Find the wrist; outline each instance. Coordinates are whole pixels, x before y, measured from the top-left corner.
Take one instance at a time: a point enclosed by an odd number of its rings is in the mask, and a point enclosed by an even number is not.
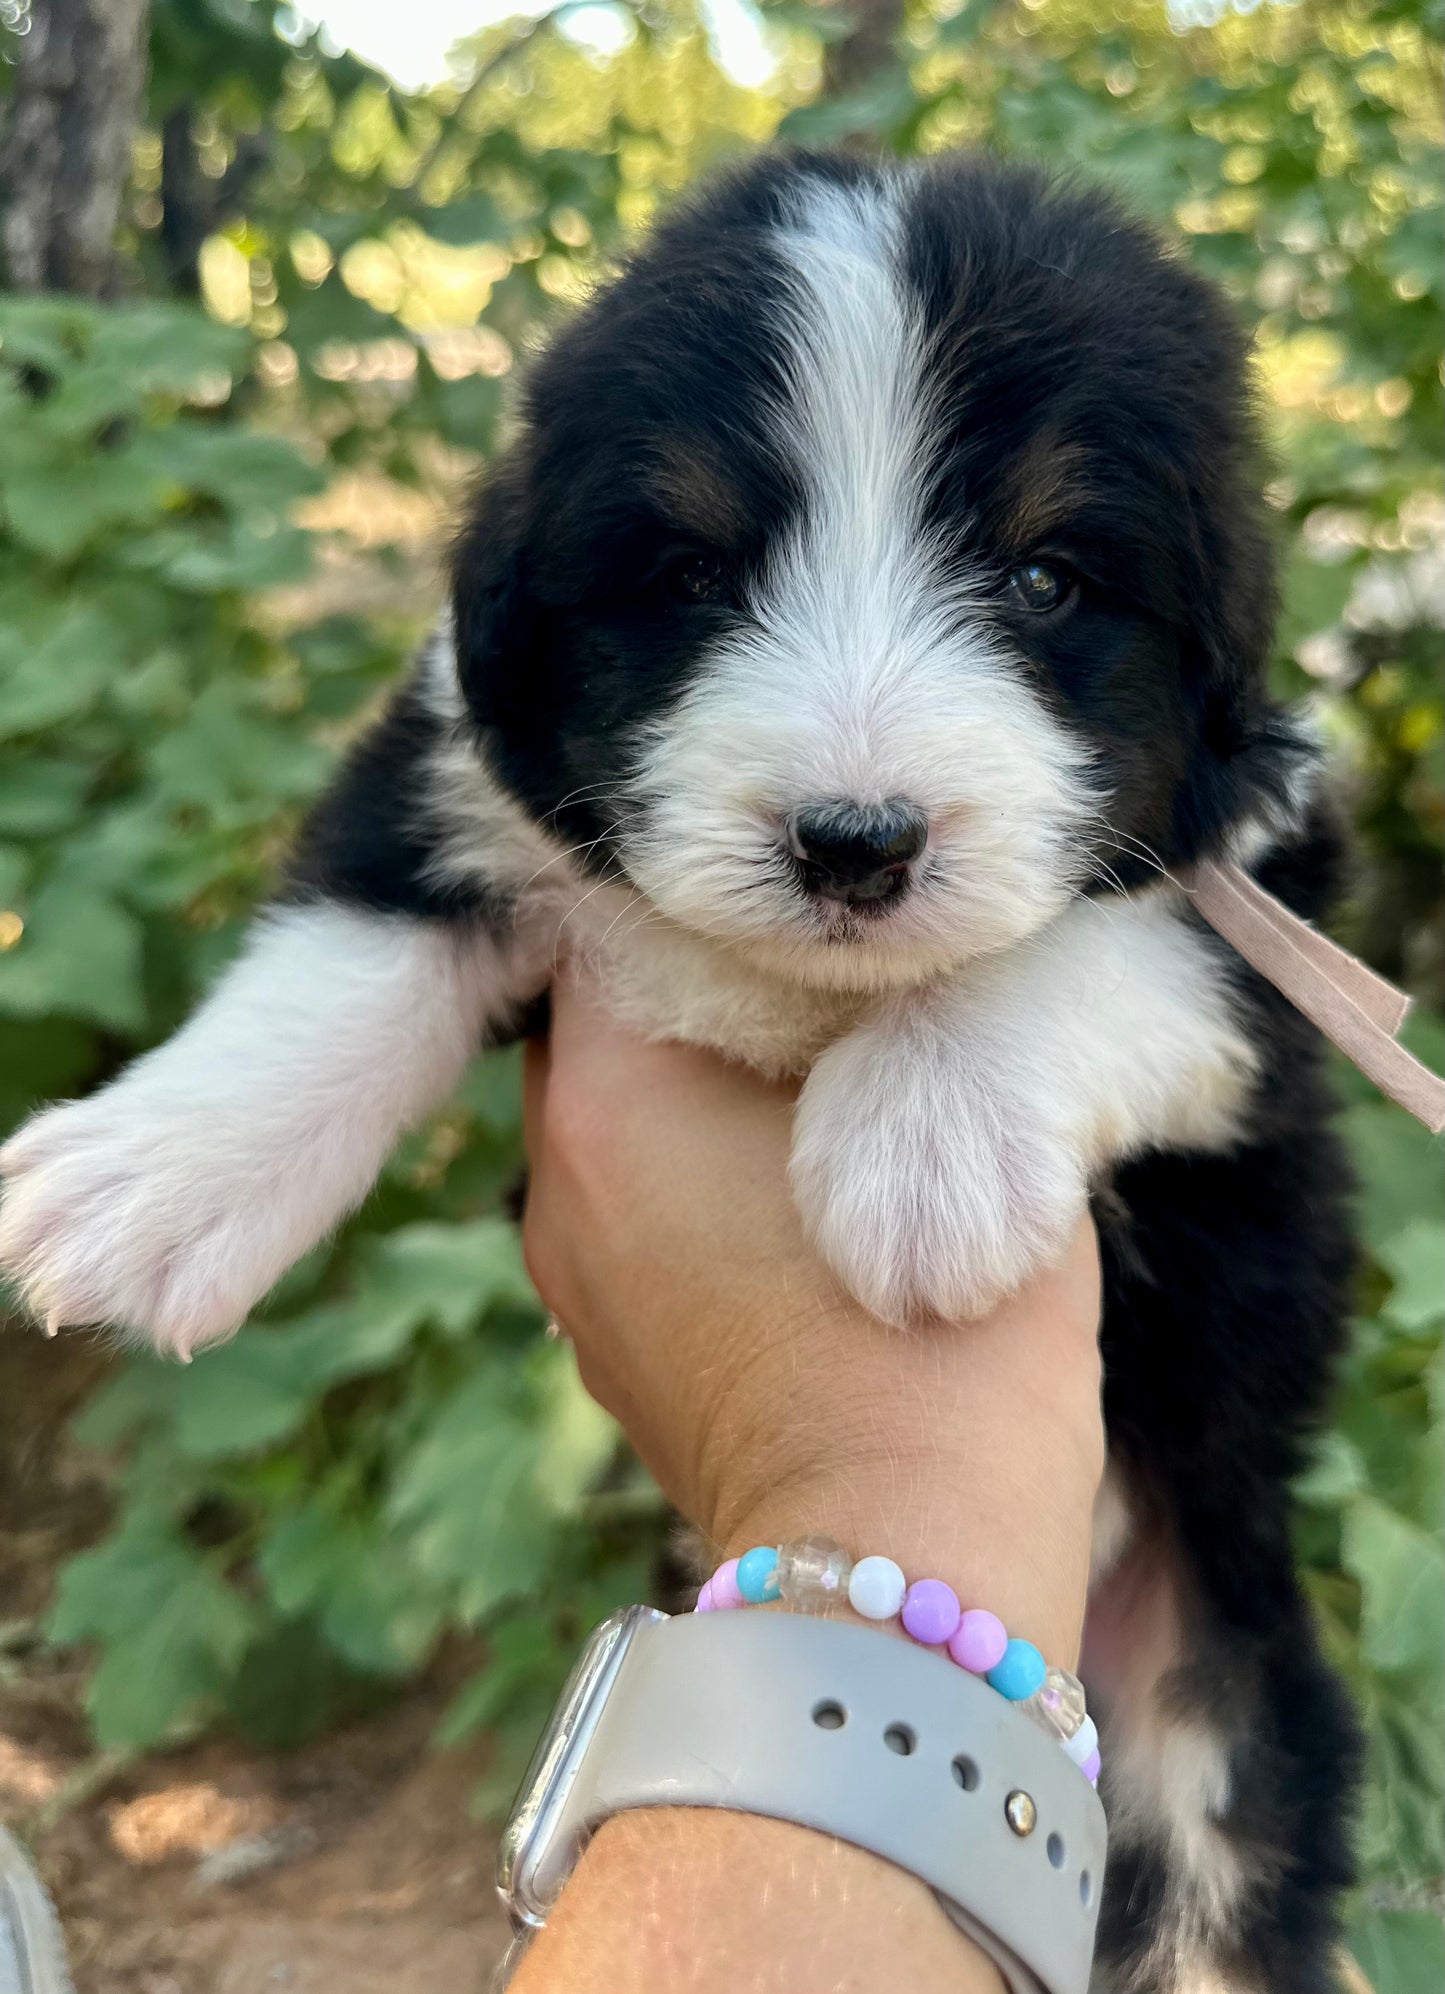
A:
[[[725,1521],[715,1540],[719,1562],[758,1545],[776,1546],[811,1536],[832,1537],[854,1561],[866,1555],[882,1555],[896,1561],[910,1582],[929,1577],[946,1582],[966,1607],[987,1607],[1013,1632],[1033,1642],[1049,1662],[1071,1670],[1077,1662],[1087,1587],[1093,1498],[1097,1479],[1090,1459],[1067,1473],[1055,1451],[1047,1463],[1020,1462],[1015,1476],[979,1485],[963,1461],[892,1459],[878,1469],[837,1466],[774,1485]]]
[[[900,1869],[852,1845],[788,1822],[713,1809],[657,1809],[620,1815],[606,1823],[586,1849],[551,1922],[528,1954],[514,1982],[515,1994],[565,1988],[567,1994],[772,1994],[791,1994],[797,1987],[903,1985],[919,1994],[1003,1994],[1003,1978],[978,1949],[948,1922],[927,1887]]]

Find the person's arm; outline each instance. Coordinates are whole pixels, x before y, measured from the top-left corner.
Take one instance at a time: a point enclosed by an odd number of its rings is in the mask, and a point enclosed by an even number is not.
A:
[[[620,1421],[664,1490],[722,1556],[818,1532],[835,1538],[853,1554],[887,1553],[911,1576],[938,1576],[1066,1667],[1077,1658],[1087,1576],[1091,1511],[1103,1460],[1097,1348],[1098,1276],[1092,1231],[1081,1231],[1065,1261],[982,1322],[902,1333],[879,1324],[842,1293],[804,1240],[786,1185],[790,1097],[699,1052],[637,1043],[565,990],[557,991],[551,1047],[530,1052],[527,1122],[532,1169],[525,1240],[537,1287],[573,1338],[586,1386]],[[681,1808],[615,1818],[597,1835],[513,1984],[524,1994],[741,1994],[741,1990],[997,1990],[1000,1976],[949,1924],[924,1885],[865,1852],[784,1823]]]

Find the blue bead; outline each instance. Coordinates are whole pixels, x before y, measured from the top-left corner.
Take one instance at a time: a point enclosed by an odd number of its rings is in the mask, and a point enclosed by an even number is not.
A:
[[[778,1557],[777,1549],[770,1547],[755,1547],[747,1552],[739,1559],[736,1574],[738,1589],[746,1603],[758,1604],[779,1598]]]
[[[987,1672],[987,1680],[993,1688],[1010,1701],[1022,1701],[1033,1695],[1044,1683],[1047,1672],[1046,1665],[1038,1649],[1026,1640],[1015,1638],[1009,1640],[1003,1656],[995,1667]]]

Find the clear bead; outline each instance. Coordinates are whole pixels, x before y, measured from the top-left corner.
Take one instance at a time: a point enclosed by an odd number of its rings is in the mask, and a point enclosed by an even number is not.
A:
[[[1086,1712],[1084,1688],[1076,1676],[1066,1670],[1050,1667],[1042,1686],[1019,1706],[1049,1735],[1062,1742],[1072,1738],[1082,1725]]]
[[[777,1568],[780,1594],[791,1606],[811,1614],[824,1614],[837,1605],[846,1605],[851,1561],[842,1546],[821,1535],[780,1546]]]

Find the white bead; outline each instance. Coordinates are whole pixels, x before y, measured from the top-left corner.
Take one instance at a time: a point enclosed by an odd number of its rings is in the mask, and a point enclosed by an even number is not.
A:
[[[1086,1715],[1084,1720],[1073,1736],[1063,1742],[1063,1749],[1072,1762],[1082,1767],[1098,1746],[1098,1733],[1094,1720]]]
[[[881,1621],[895,1617],[900,1613],[908,1585],[901,1569],[892,1559],[873,1554],[860,1560],[853,1567],[848,1584],[849,1603],[856,1612],[865,1618]]]

